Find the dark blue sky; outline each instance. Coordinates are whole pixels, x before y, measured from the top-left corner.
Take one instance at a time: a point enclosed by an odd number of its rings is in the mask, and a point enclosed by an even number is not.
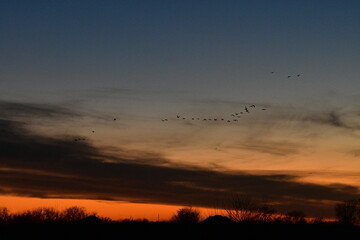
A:
[[[240,89],[246,88],[246,92],[241,92],[245,97],[255,96],[262,101],[269,101],[272,95],[284,92],[284,99],[310,88],[310,94],[317,95],[322,91],[337,90],[346,94],[355,94],[354,88],[360,88],[358,67],[360,60],[360,3],[356,1],[2,1],[0,7],[0,28],[2,36],[0,40],[1,89],[8,93],[9,88],[17,88],[22,91],[30,90],[82,89],[84,85],[91,88],[108,87],[143,89],[201,91],[205,95],[234,98]],[[300,73],[305,75],[301,83],[289,83],[284,77]],[[269,71],[274,71],[278,74],[276,78],[269,78]]]

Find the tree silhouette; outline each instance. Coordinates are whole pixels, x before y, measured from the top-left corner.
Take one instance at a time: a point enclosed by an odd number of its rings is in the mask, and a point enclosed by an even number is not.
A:
[[[358,200],[350,200],[344,201],[335,205],[335,215],[339,222],[346,224],[353,224],[357,223],[360,219],[360,199]]]
[[[85,208],[76,206],[72,206],[74,207],[70,207],[64,210],[61,214],[62,219],[64,219],[64,221],[71,223],[77,222],[91,215],[95,215],[94,214],[90,214],[86,212]]]
[[[198,223],[200,219],[200,213],[198,210],[194,209],[191,207],[184,207],[186,208],[182,208],[177,211],[177,215],[176,213],[171,219],[172,222],[180,223],[184,223],[189,224]]]
[[[295,210],[291,211],[290,211],[286,214],[285,219],[286,222],[295,223],[305,223],[305,213],[301,211]]]
[[[4,224],[8,223],[8,221],[10,217],[10,215],[8,209],[5,207],[1,207],[0,210],[0,224]]]
[[[275,211],[271,206],[265,203],[262,203],[258,200],[249,196],[243,195],[237,194],[239,195],[234,195],[231,199],[229,204],[225,208],[228,216],[232,221],[237,222],[249,221],[250,222],[268,222],[273,221],[274,217]]]

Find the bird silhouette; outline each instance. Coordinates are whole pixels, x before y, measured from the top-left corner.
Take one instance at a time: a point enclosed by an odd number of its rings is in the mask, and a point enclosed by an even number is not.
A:
[[[298,74],[297,77],[300,77],[300,74]]]
[[[286,77],[288,78],[292,77],[290,76],[290,75]]]
[[[178,116],[177,114],[177,118],[180,118],[179,114]]]
[[[272,71],[271,74],[274,74],[274,71]]]
[[[118,119],[114,118],[113,120],[116,121]]]
[[[249,112],[249,111],[247,107],[245,107],[245,110],[248,114]]]

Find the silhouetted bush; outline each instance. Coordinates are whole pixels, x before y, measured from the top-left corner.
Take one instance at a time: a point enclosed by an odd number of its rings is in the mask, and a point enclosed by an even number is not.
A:
[[[198,210],[194,209],[191,207],[185,207],[187,208],[182,208],[177,211],[177,215],[176,213],[171,219],[172,222],[181,223],[188,223],[186,224],[198,223],[200,220],[200,213]]]
[[[34,224],[44,223],[55,222],[61,220],[61,217],[59,211],[54,209],[55,208],[49,208],[41,207],[32,210],[28,210],[22,213],[13,214],[13,220],[14,222],[25,223],[36,223]]]
[[[0,224],[4,224],[8,223],[9,219],[10,219],[10,215],[8,209],[5,207],[1,207],[0,210]]]
[[[210,216],[201,222],[203,224],[220,225],[228,224],[232,222],[229,218],[221,215],[213,215],[215,216]]]
[[[285,220],[286,222],[295,223],[305,223],[305,213],[301,211],[293,210],[294,211],[289,211],[285,216]]]
[[[348,200],[343,202],[335,204],[335,214],[338,221],[345,224],[354,224],[360,221],[360,200]]]

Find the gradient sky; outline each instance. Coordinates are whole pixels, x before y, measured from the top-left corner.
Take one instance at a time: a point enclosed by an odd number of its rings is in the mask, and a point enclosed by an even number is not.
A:
[[[143,208],[144,204],[163,206],[183,206],[212,207],[235,193],[244,194],[257,198],[265,197],[280,210],[300,209],[311,215],[332,216],[334,202],[360,197],[360,1],[205,1],[0,1],[0,201],[4,205],[11,203],[14,209],[22,209],[24,201],[11,199],[50,199],[89,200],[98,203],[126,202],[140,204],[145,217],[150,216]],[[232,120],[231,114],[238,113],[253,104],[257,106],[234,122],[220,121],[221,117]],[[80,136],[85,141],[73,141]]]

